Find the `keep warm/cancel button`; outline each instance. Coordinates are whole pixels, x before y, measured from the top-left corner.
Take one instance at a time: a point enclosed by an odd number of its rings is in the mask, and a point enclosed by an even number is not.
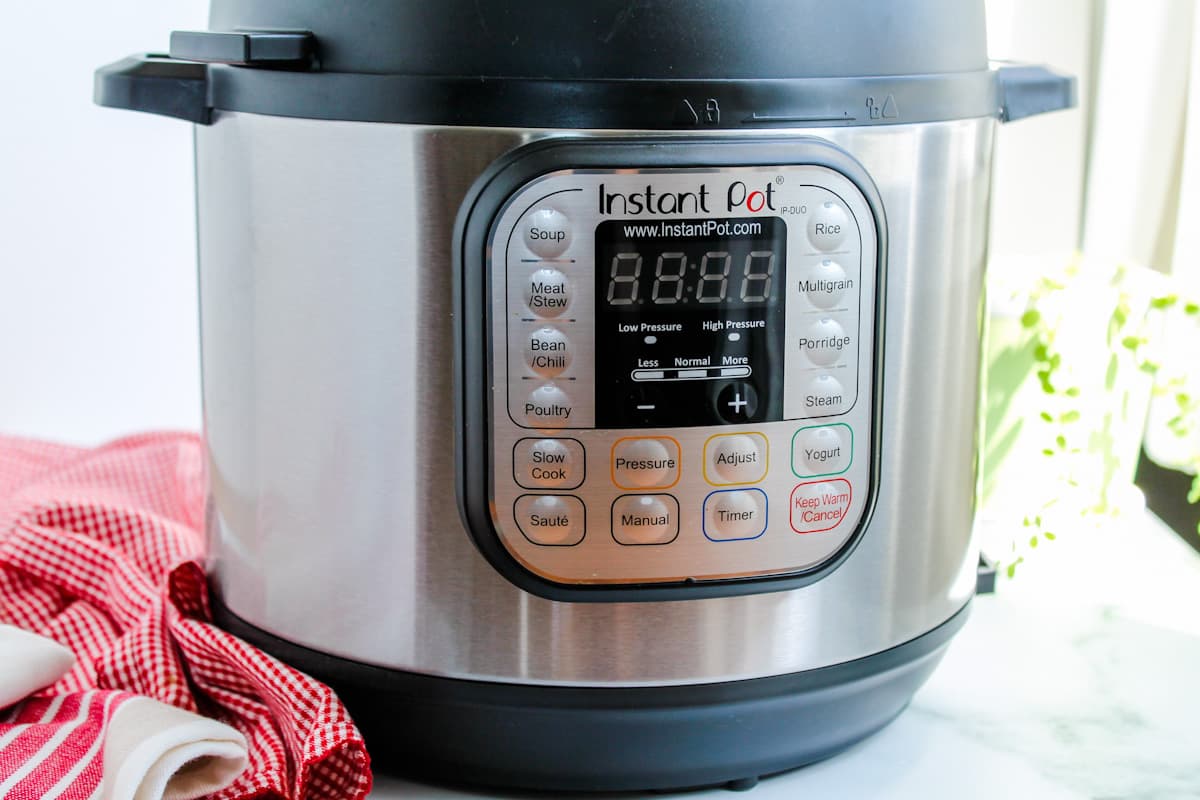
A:
[[[790,518],[791,526],[797,533],[807,533],[831,530],[841,523],[848,511],[852,497],[852,488],[850,483],[842,478],[798,484],[793,490],[790,499]]]

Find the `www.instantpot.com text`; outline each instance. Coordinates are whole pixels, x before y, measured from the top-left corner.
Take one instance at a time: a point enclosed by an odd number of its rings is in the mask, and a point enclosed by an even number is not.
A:
[[[627,224],[623,226],[624,236],[628,239],[635,239],[669,237],[694,237],[755,236],[763,233],[762,223],[755,221],[714,220],[694,221],[666,221],[644,224]]]

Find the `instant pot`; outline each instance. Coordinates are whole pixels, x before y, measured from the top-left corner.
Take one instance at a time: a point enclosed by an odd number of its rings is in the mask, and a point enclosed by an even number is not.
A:
[[[962,624],[977,581],[972,533],[982,302],[993,138],[997,123],[1073,105],[1074,81],[1041,68],[988,65],[982,0],[909,0],[884,4],[827,0],[414,1],[212,0],[210,31],[173,33],[169,54],[129,58],[97,72],[96,102],[194,122],[205,436],[211,477],[207,518],[216,615],[223,626],[335,687],[364,731],[376,765],[463,781],[565,791],[735,785],[831,755],[883,726],[904,708]]]

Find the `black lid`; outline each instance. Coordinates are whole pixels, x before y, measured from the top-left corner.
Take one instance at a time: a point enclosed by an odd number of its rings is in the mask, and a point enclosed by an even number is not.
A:
[[[986,70],[987,62],[983,0],[507,0],[377,0],[373,2],[332,2],[328,0],[212,0],[210,27],[213,31],[301,30],[316,33],[322,72],[557,79],[561,80],[814,78],[912,75]]]

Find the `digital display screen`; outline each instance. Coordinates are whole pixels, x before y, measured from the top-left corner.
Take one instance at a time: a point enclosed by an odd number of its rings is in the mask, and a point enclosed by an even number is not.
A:
[[[652,223],[628,222],[606,222],[597,228],[597,268],[599,301],[613,311],[651,311],[690,307],[714,309],[750,308],[774,303],[781,294],[785,229],[776,219],[738,219],[732,220],[667,221]]]

